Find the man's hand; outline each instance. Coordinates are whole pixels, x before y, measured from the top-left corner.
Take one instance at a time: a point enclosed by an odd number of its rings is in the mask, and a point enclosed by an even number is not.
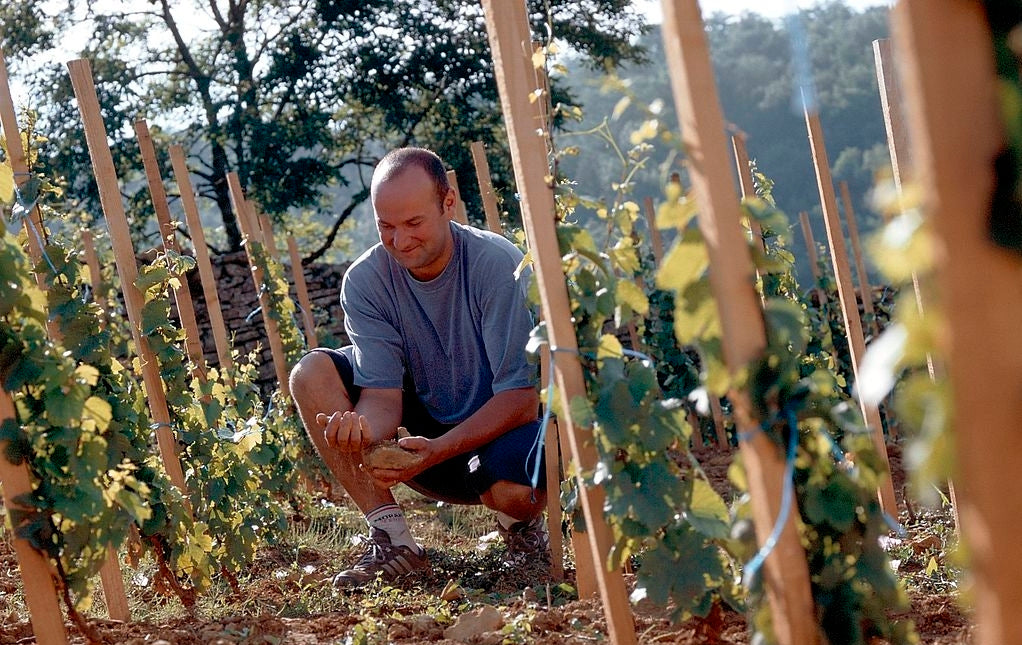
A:
[[[381,485],[389,488],[399,483],[406,482],[440,461],[435,443],[428,438],[417,436],[410,436],[398,439],[398,445],[403,449],[415,454],[416,458],[413,463],[403,468],[395,469],[374,468],[366,467],[372,477]]]
[[[353,411],[336,412],[331,415],[321,413],[317,415],[316,421],[323,429],[325,440],[328,445],[339,449],[344,452],[359,452],[372,441],[369,421],[364,415],[360,415]]]

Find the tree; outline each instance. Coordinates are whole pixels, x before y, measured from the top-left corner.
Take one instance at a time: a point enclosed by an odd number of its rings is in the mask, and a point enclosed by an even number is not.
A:
[[[431,146],[463,177],[472,176],[468,142],[479,139],[498,149],[492,162],[498,188],[507,188],[511,178],[501,131],[502,124],[481,8],[477,0],[193,0],[186,2],[121,0],[101,10],[90,1],[69,1],[57,16],[46,0],[29,0],[0,6],[0,20],[7,28],[0,45],[43,102],[38,109],[54,144],[52,167],[67,178],[69,196],[96,212],[97,197],[66,72],[56,65],[27,70],[25,65],[75,28],[89,30],[81,56],[90,60],[122,184],[141,186],[128,196],[135,208],[146,209],[145,189],[136,181],[141,165],[129,122],[142,115],[152,124],[156,140],[172,135],[191,150],[198,195],[214,204],[223,222],[230,249],[240,249],[241,237],[232,211],[225,176],[235,170],[250,198],[278,221],[297,209],[338,214],[329,235],[313,256],[320,256],[331,244],[340,224],[367,195],[368,176],[380,155],[391,147],[412,144]],[[529,0],[535,33],[563,39],[593,66],[615,66],[624,60],[643,60],[643,49],[632,42],[645,28],[628,0]],[[338,191],[347,195],[347,204],[332,203]],[[462,182],[463,191],[471,194],[470,182]]]

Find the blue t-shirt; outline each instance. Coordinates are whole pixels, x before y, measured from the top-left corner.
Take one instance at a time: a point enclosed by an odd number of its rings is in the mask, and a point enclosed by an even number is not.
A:
[[[461,423],[500,391],[534,386],[536,369],[528,362],[525,349],[533,323],[527,304],[527,273],[517,280],[513,275],[524,254],[503,236],[451,222],[454,243],[452,259],[440,275],[426,283],[415,279],[387,253],[379,243],[358,257],[345,274],[341,289],[341,303],[345,313],[345,328],[354,348],[354,384],[367,388],[402,388],[406,371],[413,380],[417,396],[437,422]]]

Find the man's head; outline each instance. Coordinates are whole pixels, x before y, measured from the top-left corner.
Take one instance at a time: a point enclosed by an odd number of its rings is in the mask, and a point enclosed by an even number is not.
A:
[[[401,148],[388,153],[380,162],[374,171],[371,187],[371,197],[381,242],[390,254],[418,280],[429,280],[439,275],[447,265],[453,253],[453,239],[449,226],[457,197],[448,182],[442,161],[433,152],[419,148]]]

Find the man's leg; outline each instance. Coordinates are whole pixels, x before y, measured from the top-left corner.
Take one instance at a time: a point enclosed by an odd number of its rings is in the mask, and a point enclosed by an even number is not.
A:
[[[292,370],[289,381],[292,395],[307,433],[325,464],[364,515],[370,530],[369,548],[353,568],[344,571],[335,578],[335,584],[349,586],[366,583],[380,571],[388,578],[428,567],[424,551],[410,534],[406,519],[389,488],[381,487],[361,468],[361,454],[343,452],[327,444],[324,431],[316,419],[319,414],[331,415],[336,412],[355,409],[348,389],[352,384],[342,377],[345,368],[337,362],[347,360],[342,356],[335,361],[334,352],[314,351],[305,355]]]

